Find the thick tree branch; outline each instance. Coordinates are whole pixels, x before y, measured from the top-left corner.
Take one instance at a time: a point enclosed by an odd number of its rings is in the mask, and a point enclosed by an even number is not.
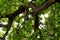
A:
[[[14,13],[5,15],[6,16],[1,16],[0,18],[6,18],[7,17],[8,18],[14,16],[12,15],[16,16],[21,13],[24,12],[25,7],[30,8],[28,7],[34,8],[32,9],[37,11],[35,12],[40,12],[45,9],[49,7],[51,5],[56,2],[60,2],[60,0],[48,0],[46,1],[38,7],[37,7],[31,2],[30,1],[28,5],[26,5],[24,4],[17,9]],[[8,15],[9,15],[9,16],[8,17]]]
[[[37,13],[42,11],[43,10],[47,8],[56,2],[54,1],[56,0],[49,0],[45,1],[45,2],[40,5],[42,6],[37,7],[36,10]]]
[[[7,30],[2,40],[5,40],[5,38],[7,35],[11,27],[13,21],[16,16],[23,12],[24,12],[25,8],[29,8],[29,7],[33,8],[34,13],[35,11],[34,16],[34,23],[35,21],[34,26],[35,28],[34,29],[38,29],[38,13],[47,8],[53,4],[57,1],[58,2],[59,1],[60,3],[60,0],[48,0],[46,1],[38,7],[37,7],[32,3],[30,1],[28,5],[26,5],[24,4],[17,9],[14,13],[5,15],[6,16],[1,16],[0,18],[9,18],[8,24],[6,25],[4,25],[0,24],[1,27],[6,26]],[[35,31],[36,31],[37,30],[35,30]]]
[[[37,29],[39,29],[38,23],[39,25],[39,18],[37,13],[37,16],[35,12],[34,14],[34,29],[35,33]]]

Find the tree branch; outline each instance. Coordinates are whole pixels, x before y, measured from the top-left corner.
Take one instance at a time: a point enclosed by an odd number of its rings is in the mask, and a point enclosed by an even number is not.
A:
[[[35,14],[34,19],[35,24],[34,24],[37,29],[38,29],[38,21],[35,20],[38,20],[38,13],[52,5],[54,2],[55,4],[55,0],[49,0],[45,1],[42,5],[41,3],[41,6],[37,7],[32,3],[30,1],[28,5],[24,5],[24,4],[17,9],[14,13],[5,15],[6,16],[1,16],[0,18],[9,18],[8,24],[6,25],[0,25],[0,26],[4,27],[2,26],[6,26],[7,30],[2,40],[5,40],[5,38],[7,35],[11,27],[13,21],[16,16],[23,12],[24,12],[25,8],[29,8],[29,7],[33,8],[33,12],[34,10],[35,12],[34,16]],[[36,16],[37,16],[37,17],[36,18]]]
[[[0,24],[0,27],[6,27],[7,25]]]
[[[37,7],[36,10],[37,13],[42,11],[43,10],[47,8],[56,2],[54,1],[56,0],[48,0],[44,2],[40,5],[42,6]]]
[[[6,25],[7,30],[5,34],[4,35],[3,39],[1,40],[5,40],[5,38],[7,35],[11,27],[12,23],[14,19],[9,18],[9,20],[7,26]]]

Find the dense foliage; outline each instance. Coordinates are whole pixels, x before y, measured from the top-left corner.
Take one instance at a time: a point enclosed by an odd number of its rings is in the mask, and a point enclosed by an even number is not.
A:
[[[24,12],[23,12],[15,17],[15,19],[14,19],[9,32],[8,33],[6,37],[6,40],[60,40],[60,4],[59,3],[55,3],[46,9],[40,12],[39,11],[38,17],[39,15],[39,29],[35,31],[37,32],[34,32],[34,26],[33,28],[34,23],[34,19],[32,15],[30,13],[29,16],[29,20],[25,20],[25,17]],[[5,16],[7,14],[13,14],[13,12],[17,10],[19,7],[20,6],[24,4],[28,5],[28,0],[22,0],[24,1],[20,0],[0,0],[0,25],[1,23],[5,25],[4,23],[8,24],[6,23],[8,23],[8,18],[1,18],[1,16]],[[40,6],[45,0],[35,0],[34,3],[36,6]],[[2,31],[0,33],[0,37],[3,37],[5,33],[7,30],[7,28],[2,27],[0,28]],[[29,12],[33,12],[34,11],[30,8],[29,7]]]

